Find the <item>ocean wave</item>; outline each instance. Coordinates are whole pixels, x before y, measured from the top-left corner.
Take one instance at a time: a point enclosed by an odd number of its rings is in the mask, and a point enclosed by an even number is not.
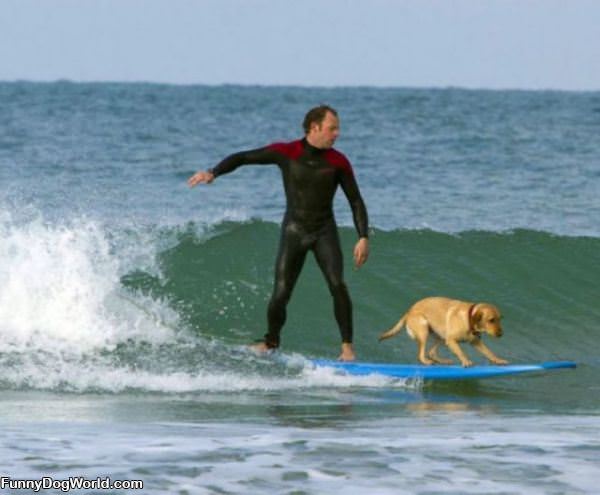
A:
[[[5,214],[0,223],[0,385],[5,388],[28,388],[74,391],[128,391],[171,392],[265,390],[322,386],[396,386],[388,382],[369,382],[318,373],[303,364],[273,364],[239,349],[264,333],[266,305],[271,292],[279,226],[264,221],[224,222],[210,227],[193,224],[170,227],[134,226],[116,228],[87,219],[51,224],[39,218],[17,223]],[[371,260],[359,272],[351,269],[350,253],[356,237],[351,228],[340,229],[347,264],[346,277],[354,302],[356,347],[362,360],[414,362],[415,346],[405,335],[387,344],[376,343],[379,332],[391,325],[414,300],[433,294],[498,304],[504,314],[505,338],[489,343],[496,353],[513,361],[568,359],[595,364],[588,340],[600,315],[594,293],[600,270],[597,257],[600,240],[559,236],[524,230],[503,233],[471,232],[453,235],[423,230],[373,231]],[[308,260],[289,307],[289,318],[283,333],[284,351],[307,357],[335,357],[340,346],[329,294],[315,262]]]

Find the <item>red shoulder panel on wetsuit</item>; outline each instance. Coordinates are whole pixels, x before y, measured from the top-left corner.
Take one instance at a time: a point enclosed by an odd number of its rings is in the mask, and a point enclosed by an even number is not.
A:
[[[325,154],[325,159],[334,167],[341,170],[346,174],[353,175],[353,170],[351,165],[348,159],[343,154],[332,148],[327,150]]]
[[[287,143],[278,142],[268,145],[268,148],[282,154],[290,159],[296,159],[300,157],[303,151],[302,142],[299,140]]]

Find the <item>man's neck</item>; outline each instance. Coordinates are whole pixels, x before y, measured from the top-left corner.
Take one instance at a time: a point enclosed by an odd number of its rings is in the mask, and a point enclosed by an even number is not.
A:
[[[324,148],[319,147],[311,138],[309,135],[306,135],[304,139],[306,143],[316,150],[321,150]]]

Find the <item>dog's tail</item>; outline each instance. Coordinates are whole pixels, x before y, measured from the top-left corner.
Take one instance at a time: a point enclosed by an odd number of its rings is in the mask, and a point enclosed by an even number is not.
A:
[[[402,317],[394,326],[385,332],[380,335],[378,339],[380,341],[387,339],[394,336],[400,332],[404,326],[407,318],[407,314],[406,314],[402,316]]]

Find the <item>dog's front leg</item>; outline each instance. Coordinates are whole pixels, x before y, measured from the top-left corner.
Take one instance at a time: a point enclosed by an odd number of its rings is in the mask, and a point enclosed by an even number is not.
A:
[[[457,356],[461,363],[463,367],[469,367],[473,365],[473,363],[466,355],[462,350],[460,346],[456,340],[452,339],[446,339],[446,344],[451,351]]]
[[[471,342],[472,346],[480,352],[491,362],[495,364],[500,365],[508,364],[508,361],[505,360],[498,357],[485,345],[481,339],[477,339]]]

